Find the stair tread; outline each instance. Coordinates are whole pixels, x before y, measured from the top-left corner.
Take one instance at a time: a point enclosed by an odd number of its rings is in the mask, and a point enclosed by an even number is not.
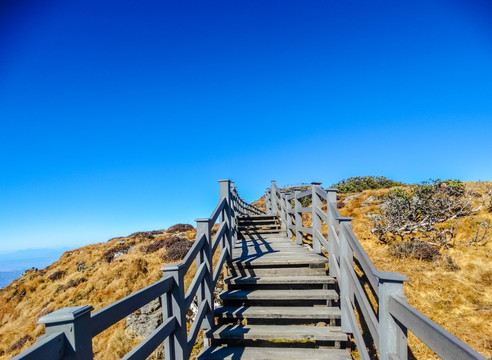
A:
[[[266,340],[273,341],[277,340],[296,341],[308,340],[327,341],[347,341],[347,334],[343,332],[339,326],[312,326],[290,325],[237,325],[226,324],[214,329],[207,334],[213,339],[234,339],[257,340]]]
[[[333,284],[335,281],[333,277],[327,276],[319,275],[321,276],[308,276],[304,275],[300,276],[290,276],[264,276],[260,277],[246,276],[242,277],[238,276],[234,277],[228,277],[224,279],[224,283],[229,284]]]
[[[289,319],[311,319],[315,320],[326,319],[340,318],[341,314],[340,309],[336,307],[311,307],[263,306],[241,306],[237,307],[229,306],[215,308],[215,315],[225,318],[239,318],[237,319],[249,318],[262,319],[260,318]]]
[[[328,359],[333,360],[348,360],[352,359],[348,351],[344,349],[321,349],[299,348],[285,348],[249,347],[243,348],[219,346],[217,347],[208,347],[203,349],[197,359],[200,360],[234,360],[238,359],[247,360],[295,360],[301,359],[324,360]]]
[[[301,289],[297,290],[228,290],[222,291],[219,295],[220,299],[233,300],[239,300],[243,299],[250,300],[326,300],[338,299],[338,295],[335,290],[327,289]]]

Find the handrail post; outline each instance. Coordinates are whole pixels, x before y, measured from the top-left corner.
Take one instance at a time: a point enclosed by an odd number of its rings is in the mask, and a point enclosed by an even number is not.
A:
[[[271,182],[271,197],[272,215],[277,215],[278,213],[277,194],[276,196],[277,190],[276,182],[277,181],[273,180]]]
[[[337,219],[336,214],[332,210],[333,204],[336,209],[336,201],[337,189],[330,189],[325,190],[327,191],[327,210],[328,224],[327,222],[328,230],[328,239],[329,247],[328,251],[330,255],[334,255],[338,262],[339,260],[339,254],[336,253],[336,244],[338,235],[336,234],[336,230],[339,224],[339,220]],[[335,267],[329,267],[329,276],[336,277]]]
[[[174,316],[176,319],[176,327],[173,333],[165,339],[164,346],[166,359],[184,360],[188,358],[187,339],[186,316],[188,309],[182,309],[182,305],[185,301],[184,282],[184,273],[180,264],[170,264],[161,269],[164,278],[171,277],[174,279],[174,284],[172,289],[169,293],[165,293],[162,297],[162,303],[163,317],[165,320]]]
[[[86,360],[93,359],[92,347],[91,320],[90,312],[93,310],[93,306],[74,306],[60,309],[42,317],[38,320],[38,324],[45,324],[46,328],[45,334],[48,335],[61,332],[65,334],[66,340],[64,346],[64,359],[79,360]]]
[[[379,343],[377,347],[380,360],[389,360],[391,354],[396,354],[400,360],[407,360],[408,349],[407,340],[407,331],[405,327],[394,319],[390,313],[388,304],[390,296],[403,296],[403,283],[409,279],[405,276],[398,273],[392,272],[374,271],[373,273],[379,280],[379,292],[378,296],[379,300],[378,308],[379,318],[379,324],[378,328],[379,338]]]
[[[238,214],[237,214],[235,202],[238,195],[238,193],[234,182],[231,181],[230,202],[230,207],[231,225],[230,223],[231,239],[232,244],[231,251],[237,241],[237,218]]]
[[[352,217],[339,218],[340,224],[340,233],[339,237],[340,247],[339,261],[340,267],[340,277],[338,281],[340,291],[341,307],[341,322],[342,332],[351,333],[353,332],[350,325],[349,318],[350,315],[346,313],[346,308],[344,305],[348,298],[350,303],[346,304],[351,308],[354,301],[354,293],[353,286],[351,286],[351,282],[350,269],[347,269],[345,265],[345,259],[351,268],[353,265],[353,251],[348,242],[345,235],[345,231],[351,228]]]
[[[220,188],[219,186],[220,195],[220,199],[225,198],[226,200],[226,205],[223,212],[222,211],[220,218],[220,222],[225,221],[227,225],[226,238],[225,246],[228,252],[227,260],[231,261],[232,251],[232,235],[231,212],[231,200],[230,202],[231,194],[231,181],[227,179],[223,180],[219,180]]]
[[[271,197],[271,189],[269,188],[267,188],[267,190],[265,194],[266,202],[266,214],[272,214]]]
[[[201,328],[205,330],[211,329],[214,323],[213,318],[214,305],[213,300],[214,290],[212,287],[213,280],[212,261],[211,246],[212,248],[211,239],[211,224],[209,218],[204,218],[202,219],[196,219],[196,228],[197,232],[196,239],[199,240],[204,234],[206,240],[202,248],[198,254],[196,261],[197,271],[202,263],[205,263],[206,273],[197,292],[197,298],[199,306],[204,299],[208,305],[208,310],[201,324]],[[204,341],[208,347],[208,338],[204,333]]]
[[[280,191],[280,197],[279,201],[280,205],[281,225],[281,229],[284,230],[286,230],[287,222],[287,217],[286,219],[287,213],[287,211],[285,203],[286,203],[285,198],[285,191]]]
[[[298,196],[300,192],[299,190],[294,190],[294,203],[295,225],[295,229],[296,243],[301,246],[303,242],[303,238],[301,230],[302,224],[302,215],[300,212],[301,206],[302,206],[298,198]]]
[[[312,198],[312,232],[313,230],[312,241],[313,251],[318,254],[322,253],[321,252],[321,243],[317,236],[317,232],[321,233],[322,228],[321,225],[321,220],[316,212],[316,208],[321,208],[321,201],[316,191],[316,188],[321,186],[321,182],[311,182]]]
[[[292,229],[293,221],[292,216],[293,218],[293,214],[290,212],[293,210],[292,206],[291,201],[287,200],[287,198],[285,198],[286,216],[286,227],[288,238],[292,240],[294,233]]]

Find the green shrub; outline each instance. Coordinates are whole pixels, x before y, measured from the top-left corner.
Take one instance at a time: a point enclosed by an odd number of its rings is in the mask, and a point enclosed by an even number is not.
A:
[[[365,190],[386,188],[390,188],[396,186],[402,186],[406,184],[388,179],[383,176],[364,176],[362,177],[351,177],[347,179],[344,179],[333,185],[332,184],[332,188],[338,189],[339,193],[349,193],[360,192]]]

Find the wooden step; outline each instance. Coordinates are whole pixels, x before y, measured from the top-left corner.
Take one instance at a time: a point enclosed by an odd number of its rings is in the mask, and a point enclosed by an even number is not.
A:
[[[301,359],[320,360],[351,360],[352,358],[347,350],[337,349],[320,349],[298,348],[288,348],[248,347],[244,348],[219,346],[217,347],[210,347],[204,348],[197,358],[199,360],[235,360],[239,359],[246,360],[297,360]]]
[[[239,221],[244,220],[249,220],[268,219],[277,219],[279,218],[275,215],[260,214],[258,215],[248,215],[238,216],[238,219]]]
[[[239,225],[258,224],[279,224],[279,223],[278,219],[274,218],[269,218],[267,219],[239,219],[238,222]]]
[[[281,253],[273,252],[271,253],[264,253],[244,255],[240,255],[233,258],[232,261],[227,263],[228,267],[234,266],[239,268],[261,266],[259,267],[275,266],[298,265],[303,265],[313,267],[321,267],[323,265],[328,263],[328,259],[319,255],[306,253],[302,255],[294,253]]]
[[[245,267],[247,268],[230,267],[229,270],[231,276],[236,277],[262,277],[266,276],[270,277],[281,276],[306,276],[310,275],[317,276],[326,276],[326,269],[323,267],[316,268],[304,267],[281,267],[275,268]]]
[[[287,284],[334,284],[335,282],[334,278],[327,276],[312,275],[314,276],[299,275],[301,276],[272,276],[254,277],[250,276],[242,277],[228,277],[224,279],[224,284],[243,285],[249,285],[256,284],[260,285]]]
[[[225,324],[208,332],[207,337],[214,339],[219,339],[223,340],[228,339],[251,340],[282,341],[302,341],[306,340],[319,341],[347,341],[347,334],[341,331],[341,327],[335,326],[310,326],[288,325],[237,325]]]
[[[241,306],[237,307],[227,306],[215,308],[215,316],[226,319],[293,319],[297,320],[304,319],[311,319],[315,322],[331,319],[340,319],[340,309],[335,307],[305,307],[259,306],[253,306],[249,307]]]
[[[248,228],[246,229],[240,230],[240,233],[244,234],[242,235],[257,234],[255,233],[264,234],[279,234],[281,233],[281,229],[280,228],[268,229],[262,229],[264,228],[259,229],[251,228],[252,229]]]
[[[223,291],[219,294],[219,298],[225,300],[276,300],[280,301],[287,300],[333,300],[338,298],[336,291],[329,289],[300,289],[298,290],[227,290]]]

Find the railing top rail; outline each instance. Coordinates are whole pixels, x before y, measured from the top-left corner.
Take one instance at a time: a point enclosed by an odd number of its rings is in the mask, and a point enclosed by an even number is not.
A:
[[[393,316],[409,330],[413,333],[432,350],[440,357],[444,359],[471,359],[486,360],[486,358],[456,337],[441,327],[411,306],[407,302],[405,298],[400,296],[390,296],[389,301],[389,306],[390,314]]]

